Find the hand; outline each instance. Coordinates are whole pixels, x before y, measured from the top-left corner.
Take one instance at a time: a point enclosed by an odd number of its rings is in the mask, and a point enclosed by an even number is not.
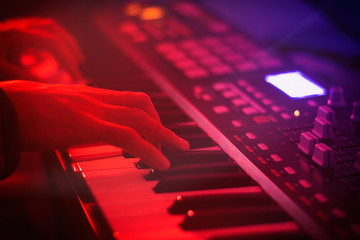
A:
[[[67,148],[72,145],[86,143],[104,142],[121,148],[133,155],[141,158],[143,162],[158,170],[165,170],[170,166],[166,157],[153,145],[160,144],[176,150],[187,150],[189,146],[188,142],[173,133],[162,125],[150,99],[146,94],[134,92],[123,92],[94,88],[82,85],[63,85],[57,84],[53,85],[35,82],[15,80],[0,83],[0,87],[5,90],[7,94],[12,101],[17,111],[21,138],[21,147],[23,151],[33,151],[50,150],[56,148]]]
[[[81,50],[72,36],[54,20],[49,18],[25,18],[23,19],[16,19],[8,20],[0,24],[0,71],[4,78],[9,79],[25,79],[39,81],[44,81],[41,77],[27,68],[22,60],[22,56],[33,56],[33,58],[45,58],[53,57],[56,63],[68,71],[75,82],[83,80],[77,64],[84,59]]]

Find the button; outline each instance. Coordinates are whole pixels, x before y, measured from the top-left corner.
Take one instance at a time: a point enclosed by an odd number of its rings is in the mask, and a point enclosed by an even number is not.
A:
[[[222,82],[218,82],[218,83],[213,84],[213,88],[218,91],[224,90],[224,89],[228,88],[227,84]]]
[[[300,185],[305,188],[310,188],[311,186],[311,185],[307,180],[303,179],[302,179],[300,180],[299,181]]]
[[[229,110],[226,106],[222,105],[217,106],[213,107],[214,112],[218,113],[216,114],[221,114],[229,112]]]
[[[236,94],[234,92],[230,91],[224,91],[223,93],[222,91],[222,95],[226,98],[232,98],[236,96]]]
[[[318,166],[323,167],[329,167],[333,165],[334,164],[333,151],[330,147],[323,143],[318,143],[320,144],[316,144],[314,150],[314,154],[312,158],[313,162],[317,164]]]
[[[249,61],[245,61],[247,62],[238,63],[234,66],[241,72],[256,70],[257,69],[257,65],[254,63]]]
[[[294,175],[296,172],[292,167],[288,166],[283,168],[285,169],[284,170],[290,175]]]
[[[343,89],[340,87],[333,87],[330,89],[329,98],[327,102],[327,103],[330,107],[337,108],[341,108],[346,106],[346,103],[344,97]]]
[[[205,70],[199,67],[194,69],[185,70],[184,73],[188,78],[193,79],[199,78],[206,77],[208,76],[208,72]]]
[[[258,112],[255,108],[251,107],[245,107],[241,109],[243,110],[242,111],[247,115],[252,115],[258,113]]]
[[[267,145],[263,143],[259,143],[258,146],[261,150],[265,150],[264,151],[269,149]]]
[[[171,43],[161,43],[157,45],[156,48],[157,51],[162,53],[166,53],[166,52],[175,50],[176,49],[175,44]]]
[[[224,65],[216,65],[218,66],[214,66],[210,68],[210,72],[211,72],[215,75],[220,75],[229,74],[233,72],[232,68],[228,67],[230,66]]]
[[[165,55],[165,58],[171,61],[179,61],[186,60],[188,59],[183,52],[182,52],[175,50],[170,52]]]
[[[249,132],[248,132],[244,134],[246,135],[245,136],[249,139],[251,140],[256,139],[256,137],[253,133]]]
[[[328,121],[323,118],[316,118],[314,123],[314,127],[312,131],[313,133],[321,139],[330,139],[334,137],[333,129],[333,125]]]
[[[237,82],[238,85],[242,87],[249,85],[247,84],[249,83],[245,80],[241,79],[240,78]]]
[[[248,86],[244,89],[248,92],[251,93],[255,91],[255,88],[252,86]]]
[[[318,193],[314,194],[314,196],[318,201],[322,203],[327,202],[328,199],[321,193]]]
[[[280,114],[282,118],[286,120],[291,119],[291,116],[287,113],[282,113]]]
[[[242,123],[240,121],[236,120],[232,120],[232,122],[233,126],[237,127],[241,127],[242,125]]]
[[[273,105],[270,107],[272,111],[276,112],[280,112],[281,110],[281,108],[280,107],[276,105]]]
[[[181,59],[174,62],[174,64],[177,68],[184,69],[188,69],[197,67],[197,65],[195,61],[188,59],[184,58],[186,59]]]
[[[271,154],[270,156],[272,160],[274,160],[276,162],[281,162],[282,160],[282,158],[276,154]]]
[[[236,106],[242,106],[247,105],[247,103],[244,99],[238,98],[234,99],[232,99],[232,103]]]
[[[264,94],[259,92],[255,92],[254,95],[255,98],[259,99],[264,97]]]
[[[272,104],[274,102],[271,100],[266,98],[262,100],[262,103],[267,106]]]
[[[317,116],[315,117],[319,118],[323,118],[330,122],[330,123],[335,124],[335,113],[330,107],[326,105],[323,105],[318,107]]]
[[[203,100],[206,101],[211,101],[212,99],[211,95],[207,94],[203,94],[202,97]]]
[[[300,137],[300,141],[298,145],[298,148],[304,153],[309,156],[313,155],[315,144],[319,142],[318,138],[310,132],[303,132]]]

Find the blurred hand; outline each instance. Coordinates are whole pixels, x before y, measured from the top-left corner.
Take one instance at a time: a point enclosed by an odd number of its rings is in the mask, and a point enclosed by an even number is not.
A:
[[[78,67],[79,62],[84,58],[79,47],[73,37],[53,19],[47,18],[25,18],[23,19],[13,19],[0,23],[0,74],[6,79],[24,79],[38,81],[45,81],[35,72],[30,71],[27,65],[30,62],[21,58],[26,57],[33,56],[32,62],[39,61],[39,58],[46,58],[53,57],[56,61],[56,63],[70,73],[72,80],[76,82],[83,80]]]
[[[187,150],[189,146],[188,142],[179,137],[162,125],[150,99],[146,94],[135,92],[123,92],[94,88],[82,85],[67,85],[57,84],[53,85],[35,82],[17,80],[13,81],[1,82],[0,87],[5,90],[15,107],[18,115],[21,138],[21,147],[23,151],[35,151],[50,150],[56,148],[66,148],[75,144],[104,142],[121,148],[133,155],[141,158],[143,162],[158,170],[166,170],[170,165],[166,158],[154,145],[159,144],[177,150]]]

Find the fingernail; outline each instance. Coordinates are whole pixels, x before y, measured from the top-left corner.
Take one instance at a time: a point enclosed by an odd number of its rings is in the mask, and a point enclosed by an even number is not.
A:
[[[157,163],[158,163],[156,167],[159,170],[166,170],[170,167],[170,163],[168,159],[164,156],[162,156]]]

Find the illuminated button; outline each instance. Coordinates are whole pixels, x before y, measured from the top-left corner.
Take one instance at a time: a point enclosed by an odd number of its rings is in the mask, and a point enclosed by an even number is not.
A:
[[[333,215],[337,217],[338,218],[344,218],[345,217],[345,213],[341,210],[337,208],[333,208],[332,211]]]
[[[253,94],[255,98],[259,99],[264,97],[264,94],[263,94],[259,92],[256,92]]]
[[[218,83],[213,84],[213,88],[218,91],[224,90],[224,89],[228,88],[227,84],[222,82],[218,82]]]
[[[232,99],[232,103],[236,106],[242,106],[247,105],[247,103],[244,99],[238,98],[234,99]]]
[[[263,59],[258,62],[260,66],[264,67],[262,68],[267,68],[280,67],[282,65],[281,61],[275,58],[274,58],[268,57],[270,58]]]
[[[157,45],[156,48],[157,51],[163,53],[165,53],[169,51],[173,51],[176,50],[175,44],[171,43],[161,43]]]
[[[177,68],[184,69],[189,69],[197,67],[197,65],[195,61],[188,59],[182,59],[182,60],[174,62],[174,64]]]
[[[193,79],[207,77],[209,75],[207,71],[201,68],[194,68],[196,69],[192,69],[184,71],[184,73],[188,78]]]
[[[312,158],[312,161],[321,167],[328,167],[334,165],[333,151],[330,147],[323,143],[318,143],[320,144],[316,144],[314,150],[314,154]]]
[[[335,124],[335,113],[331,108],[326,105],[321,105],[323,106],[319,106],[318,109],[316,118],[323,118],[330,122],[331,123]]]
[[[197,41],[193,40],[185,40],[181,42],[180,41],[180,46],[185,49],[190,50],[196,49],[200,47],[199,43]]]
[[[291,119],[291,116],[287,113],[282,113],[280,114],[282,118],[286,120]]]
[[[274,160],[276,162],[281,162],[282,160],[282,158],[276,154],[271,154],[270,156],[272,160]]]
[[[211,72],[215,75],[220,75],[229,74],[233,72],[233,71],[229,66],[225,65],[217,65],[219,66],[214,66],[210,68],[210,72]]]
[[[225,91],[221,94],[226,98],[232,98],[236,96],[236,94],[234,92],[230,91]]]
[[[281,110],[281,108],[280,107],[276,105],[273,105],[270,107],[272,111],[276,112],[280,112]]]
[[[211,95],[207,94],[203,94],[202,97],[203,100],[206,101],[211,101],[212,99]]]
[[[159,7],[146,7],[148,8],[144,8],[140,14],[140,18],[143,20],[154,20],[162,18],[164,16],[164,12],[163,8]]]
[[[262,103],[267,106],[273,104],[273,101],[269,99],[266,98],[262,100]]]
[[[304,153],[309,156],[313,155],[315,144],[319,142],[318,138],[313,134],[310,132],[302,132],[300,137],[300,141],[298,145],[298,148]]]
[[[299,117],[301,113],[300,112],[299,110],[295,110],[293,114],[295,117]]]
[[[314,127],[312,131],[313,133],[321,139],[330,139],[334,137],[333,129],[333,125],[328,121],[323,118],[316,118],[314,123]]]
[[[256,139],[256,137],[253,133],[249,132],[248,132],[244,134],[246,135],[245,136],[249,139],[251,140]]]
[[[222,105],[218,105],[218,106],[213,107],[213,111],[218,114],[221,114],[229,112],[229,110],[226,106]]]
[[[255,91],[255,88],[252,86],[248,86],[244,89],[248,92],[251,93]]]
[[[237,82],[238,85],[242,87],[244,87],[248,85],[248,82],[245,80],[241,79],[240,78]]]
[[[307,103],[309,106],[314,107],[318,106],[318,103],[316,101],[312,100],[308,100]]]
[[[259,143],[258,146],[260,149],[264,151],[269,149],[267,145],[263,143]]]
[[[165,58],[171,61],[179,61],[186,60],[188,59],[184,53],[180,51],[174,50],[175,51],[171,51],[166,54],[165,53]]]
[[[292,167],[288,166],[283,168],[285,169],[284,170],[290,175],[294,175],[296,172]]]
[[[253,116],[253,119],[257,124],[261,124],[270,122],[270,119],[268,117],[264,116],[255,116],[254,118]]]
[[[300,180],[299,181],[300,185],[305,188],[310,188],[311,186],[311,185],[307,180],[303,179],[302,179]]]
[[[251,107],[245,107],[241,109],[243,110],[242,111],[247,115],[252,115],[258,113],[258,112],[255,108]]]
[[[257,69],[257,65],[255,63],[248,61],[245,62],[236,64],[235,68],[236,67],[240,72],[243,72],[255,70]]]
[[[314,196],[319,202],[323,203],[328,201],[328,199],[321,193],[318,193],[314,194]]]
[[[241,127],[242,125],[242,123],[240,121],[236,120],[232,120],[232,125],[236,127]]]
[[[201,59],[199,59],[200,63],[206,66],[215,66],[222,63],[221,62],[219,59],[219,58],[211,56],[208,56],[208,57]]]

